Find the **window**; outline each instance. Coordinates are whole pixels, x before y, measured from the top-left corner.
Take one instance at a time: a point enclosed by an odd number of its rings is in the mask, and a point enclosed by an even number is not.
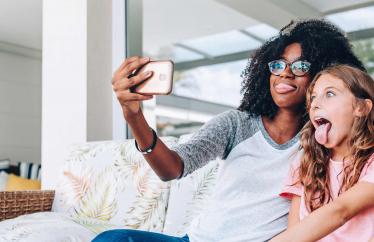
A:
[[[142,21],[131,21],[135,24],[143,22],[133,29],[142,33],[134,41],[141,44],[141,53],[154,59],[172,59],[175,64],[173,93],[168,96],[156,96],[155,100],[144,102],[146,116],[162,135],[170,135],[177,136],[193,132],[209,119],[221,112],[238,107],[241,100],[241,74],[246,66],[249,59],[256,49],[269,39],[277,35],[279,28],[293,19],[303,18],[304,13],[325,17],[347,32],[348,36],[352,41],[355,52],[362,60],[370,72],[374,73],[373,47],[374,25],[374,6],[369,1],[361,0],[354,3],[348,0],[336,1],[327,1],[319,0],[313,1],[303,0],[296,4],[271,1],[265,1],[260,16],[253,9],[259,6],[249,1],[244,4],[235,4],[228,1],[200,0],[183,1],[162,0],[143,0],[140,14],[132,12],[132,16],[142,16]],[[277,16],[273,18],[274,12],[279,12]]]

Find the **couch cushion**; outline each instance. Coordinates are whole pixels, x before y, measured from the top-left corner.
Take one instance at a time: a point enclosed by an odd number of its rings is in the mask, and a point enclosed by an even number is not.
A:
[[[209,161],[208,164],[189,175],[179,180],[172,181],[167,213],[163,232],[166,234],[176,236],[181,236],[185,235],[192,220],[208,205],[215,186],[218,168],[220,162],[219,160]]]
[[[56,190],[56,195],[52,210],[56,212],[61,212],[69,215],[77,222],[83,225],[89,224],[92,219],[128,228],[160,232],[163,228],[169,192],[170,183],[161,181],[149,166],[142,155],[134,148],[134,139],[120,142],[109,142],[89,143],[74,146],[73,150],[64,167]],[[172,137],[163,137],[162,139],[167,146],[176,145],[177,139]]]
[[[0,241],[5,242],[17,241],[28,242],[33,242],[37,241],[40,242],[63,241],[76,241],[87,242],[92,240],[96,235],[96,233],[75,222],[68,217],[60,213],[46,212],[40,212],[42,213],[37,213],[20,216],[14,219],[10,219],[0,222]]]
[[[41,180],[41,164],[36,164],[36,163],[21,161],[23,162],[18,162],[18,167],[20,176],[24,178],[36,180],[36,179]]]
[[[6,158],[8,159],[0,159],[0,171],[3,170],[7,170],[10,166],[10,159]]]
[[[40,190],[41,188],[41,182],[38,180],[33,180],[20,177],[13,174],[9,174],[8,177],[7,183],[5,189],[7,191],[12,191],[31,190]]]

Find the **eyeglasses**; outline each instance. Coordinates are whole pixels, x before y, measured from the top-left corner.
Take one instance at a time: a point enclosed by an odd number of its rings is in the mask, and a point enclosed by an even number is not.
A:
[[[289,65],[292,73],[296,76],[302,76],[306,74],[310,69],[311,64],[307,61],[302,60],[298,60],[291,63],[288,62],[282,59],[278,60],[275,60],[268,63],[269,69],[271,73],[277,76],[278,76],[286,69],[287,65]]]

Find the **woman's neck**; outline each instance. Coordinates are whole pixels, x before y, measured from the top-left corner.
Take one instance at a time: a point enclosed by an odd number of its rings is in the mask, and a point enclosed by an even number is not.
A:
[[[274,141],[279,144],[283,144],[290,140],[300,131],[302,123],[302,114],[288,111],[286,110],[279,110],[273,119],[270,119],[266,117],[262,117],[263,122],[266,130]]]

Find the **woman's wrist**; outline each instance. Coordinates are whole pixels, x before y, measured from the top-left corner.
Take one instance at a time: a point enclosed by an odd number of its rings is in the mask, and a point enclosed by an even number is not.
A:
[[[148,140],[149,139],[145,137],[150,137],[152,134],[150,127],[147,122],[142,112],[140,111],[136,114],[129,114],[129,116],[125,117],[125,118],[133,136],[133,137],[139,139],[137,140],[142,140],[146,139]],[[151,143],[151,138],[148,143],[146,144]],[[144,142],[140,142],[141,144]]]
[[[141,109],[138,109],[140,110],[136,113],[132,113],[126,112],[124,110],[123,114],[125,119],[129,124],[133,123],[137,123],[141,119],[143,115],[142,114]]]

